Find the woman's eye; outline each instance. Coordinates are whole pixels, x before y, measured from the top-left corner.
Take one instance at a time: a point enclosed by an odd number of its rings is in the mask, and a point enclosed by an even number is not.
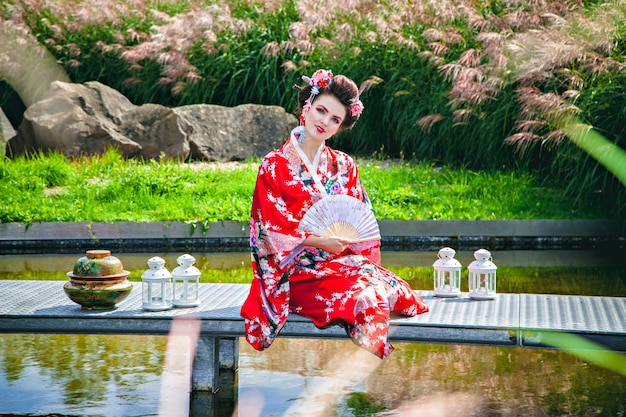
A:
[[[333,118],[333,122],[339,124],[340,122],[338,118]]]

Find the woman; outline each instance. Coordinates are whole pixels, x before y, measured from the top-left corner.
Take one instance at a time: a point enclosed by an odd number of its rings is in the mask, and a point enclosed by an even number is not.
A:
[[[298,101],[300,125],[292,131],[291,136],[280,148],[269,153],[260,164],[252,205],[250,228],[253,279],[250,292],[242,307],[241,314],[245,321],[247,341],[259,351],[269,347],[284,324],[290,311],[308,317],[320,328],[332,325],[342,325],[355,343],[384,359],[394,350],[387,340],[388,324],[391,313],[411,316],[428,311],[427,306],[406,282],[380,266],[380,240],[354,243],[342,238],[317,236],[299,228],[300,221],[308,209],[327,195],[345,194],[354,197],[371,207],[367,194],[360,180],[356,164],[350,156],[327,146],[325,142],[339,131],[351,129],[363,110],[359,89],[353,81],[342,75],[333,76],[329,70],[318,70],[310,77],[302,77],[308,84],[299,88]]]

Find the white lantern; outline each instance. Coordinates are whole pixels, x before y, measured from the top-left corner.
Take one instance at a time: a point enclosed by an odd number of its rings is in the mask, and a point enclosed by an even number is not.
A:
[[[171,280],[172,276],[168,270],[164,266],[166,261],[159,257],[153,257],[148,260],[148,266],[151,267],[142,274],[142,305],[143,309],[151,311],[160,311],[172,308],[172,284]]]
[[[457,297],[461,295],[460,285],[461,275],[461,265],[459,261],[453,258],[456,253],[452,248],[444,247],[438,251],[438,260],[433,264],[434,270],[434,292],[436,296],[443,297]]]
[[[175,307],[194,307],[199,305],[199,279],[201,274],[198,268],[194,267],[195,258],[187,253],[176,258],[179,265],[172,272],[174,291],[174,298],[173,303]]]
[[[474,256],[476,260],[471,263],[468,267],[469,273],[469,295],[471,299],[483,300],[494,299],[496,296],[496,273],[497,267],[491,260],[491,253],[484,249],[480,249],[474,252]]]

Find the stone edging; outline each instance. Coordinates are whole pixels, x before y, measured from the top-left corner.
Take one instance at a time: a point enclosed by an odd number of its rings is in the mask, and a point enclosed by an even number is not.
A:
[[[394,250],[409,249],[430,249],[444,245],[458,248],[482,246],[494,249],[589,248],[607,245],[623,247],[626,236],[626,223],[607,220],[541,220],[483,221],[432,221],[428,220],[408,221],[396,221],[384,220],[379,222],[383,246]],[[137,223],[126,222],[112,223],[93,222],[61,223],[38,223],[27,225],[16,223],[0,223],[0,248],[3,252],[24,251],[55,251],[88,247],[109,247],[113,249],[191,248],[218,251],[248,250],[248,223],[226,221],[213,223],[167,222]]]

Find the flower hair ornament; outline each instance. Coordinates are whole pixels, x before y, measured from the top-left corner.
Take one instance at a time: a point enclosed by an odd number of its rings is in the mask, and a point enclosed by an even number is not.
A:
[[[350,107],[350,113],[352,117],[354,117],[358,118],[361,114],[364,108],[364,106],[361,101],[357,96],[353,102]]]
[[[308,112],[311,108],[312,102],[319,93],[321,88],[326,87],[332,83],[333,74],[331,70],[318,69],[311,77],[303,76],[301,78],[311,86],[311,93],[308,99],[306,100],[302,110],[304,114],[304,112]],[[304,118],[301,115],[300,119],[303,126],[304,124]]]
[[[361,114],[364,109],[364,105],[360,99],[361,94],[368,88],[372,85],[378,83],[379,81],[375,79],[370,78],[370,80],[365,81],[361,86],[358,91],[357,95],[350,106],[350,113],[352,117],[359,118]]]
[[[326,87],[332,83],[333,74],[331,70],[318,69],[311,77],[303,76],[301,78],[311,86],[311,94],[309,98],[306,102],[307,105],[310,106],[315,96],[319,94],[321,88]]]

